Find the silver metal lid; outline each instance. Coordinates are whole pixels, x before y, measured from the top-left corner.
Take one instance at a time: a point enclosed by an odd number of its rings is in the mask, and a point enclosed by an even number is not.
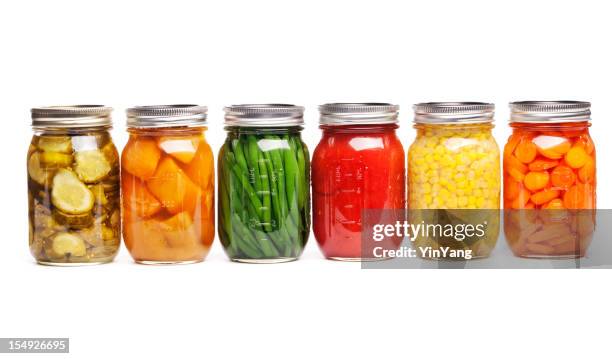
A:
[[[127,109],[127,127],[132,128],[150,128],[173,127],[192,127],[205,126],[207,123],[207,107],[193,104],[178,104],[176,105],[166,105],[138,106]]]
[[[433,124],[459,124],[488,123],[493,122],[495,105],[491,103],[475,102],[432,102],[428,103],[421,103],[414,105],[415,116],[414,123]]]
[[[590,102],[574,101],[520,101],[510,103],[511,115],[510,122],[543,123],[582,122],[591,120]]]
[[[392,124],[398,122],[398,116],[399,106],[388,103],[330,103],[319,106],[320,115],[320,124],[325,125],[351,125],[374,124]]]
[[[112,127],[111,114],[113,108],[101,105],[70,105],[68,106],[59,106],[39,107],[31,109],[32,127],[36,129],[55,128],[79,128],[102,127]]]
[[[252,127],[278,127],[301,126],[304,124],[303,116],[304,112],[304,107],[288,104],[244,104],[228,106],[224,108],[225,114],[225,126]]]

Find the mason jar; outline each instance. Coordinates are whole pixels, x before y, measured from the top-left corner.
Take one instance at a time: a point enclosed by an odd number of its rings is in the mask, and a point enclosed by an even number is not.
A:
[[[470,259],[486,257],[491,253],[497,241],[499,230],[500,181],[500,154],[498,146],[492,134],[494,110],[494,104],[475,102],[436,102],[415,104],[415,117],[414,121],[417,135],[408,152],[408,208],[414,224],[423,220],[427,223],[457,230],[466,225],[481,225],[484,232],[481,236],[472,235],[468,238],[458,237],[454,234],[442,235],[438,232],[434,235],[420,236],[415,240],[416,247],[434,250],[445,248],[463,251],[469,253],[468,257],[457,259]],[[433,253],[428,250],[423,253]],[[422,257],[430,257],[426,254]]]
[[[218,233],[224,248],[231,261],[257,263],[275,263],[296,260],[301,254],[308,238],[310,227],[310,166],[308,149],[301,139],[304,107],[280,104],[251,104],[229,106],[224,109],[227,138],[219,153],[218,165],[219,193],[218,211],[219,215]]]
[[[112,261],[119,248],[121,227],[118,154],[110,136],[112,108],[96,105],[35,107],[31,110],[33,135],[27,155],[29,219],[29,245],[31,253],[39,264],[66,266],[104,263]]]
[[[525,101],[510,103],[512,133],[504,149],[504,198],[505,218],[504,227],[507,240],[515,256],[536,258],[572,258],[584,256],[593,236],[595,225],[596,191],[596,165],[595,146],[589,132],[591,116],[590,103],[575,101]]]
[[[403,147],[396,133],[399,106],[386,103],[331,103],[320,106],[320,125],[323,135],[313,154],[312,175],[313,197],[313,228],[315,237],[324,255],[330,259],[353,261],[375,259],[374,254],[368,250],[368,243],[362,242],[362,233],[364,226],[363,210],[382,212],[372,214],[379,218],[383,217],[385,211],[399,211],[403,213],[405,209],[405,156]]]
[[[134,107],[127,110],[127,126],[130,138],[121,155],[122,173],[123,235],[127,249],[138,264],[154,264],[193,263],[204,260],[214,239],[214,158],[211,148],[205,138],[207,110],[204,106],[186,104],[178,105],[146,106]]]

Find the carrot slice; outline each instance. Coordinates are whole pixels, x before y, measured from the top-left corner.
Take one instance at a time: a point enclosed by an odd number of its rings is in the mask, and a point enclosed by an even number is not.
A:
[[[517,159],[521,162],[525,164],[532,162],[535,158],[537,154],[537,148],[535,144],[528,140],[523,139],[517,146],[514,152]]]
[[[201,201],[201,190],[189,178],[171,157],[165,157],[160,162],[154,176],[147,181],[148,190],[163,204],[161,205],[171,213],[176,214],[183,211],[193,212],[198,202]]]
[[[160,260],[167,260],[167,256],[169,248],[159,224],[156,220],[148,219],[148,220],[126,223],[124,230],[124,238],[126,246],[132,256],[136,260],[149,260],[153,261]]]
[[[550,178],[549,174],[544,171],[542,172],[530,172],[525,176],[524,181],[525,187],[531,191],[537,191],[544,188],[548,185]]]
[[[126,172],[123,172],[121,177],[122,181],[121,185],[122,189],[124,211],[134,214],[141,218],[147,218],[157,213],[162,208],[161,204],[149,191],[146,186],[146,183]]]
[[[191,180],[203,189],[212,189],[214,180],[213,176],[214,170],[214,157],[210,146],[203,140],[189,165],[185,171]]]
[[[584,166],[588,159],[588,156],[583,147],[578,146],[574,146],[566,153],[565,157],[565,161],[567,164],[569,166],[576,169]]]
[[[201,136],[163,136],[158,141],[159,148],[174,158],[183,163],[187,164],[191,162],[195,155],[201,142]]]
[[[564,165],[560,165],[555,168],[551,173],[551,180],[552,184],[555,188],[566,189],[570,187],[575,182],[576,178],[574,171],[570,168]]]
[[[528,167],[530,171],[544,171],[553,168],[559,164],[559,161],[555,160],[541,159],[536,159],[536,160],[531,163],[530,163]]]
[[[580,209],[584,208],[585,200],[585,186],[580,184],[574,185],[569,188],[564,195],[563,199],[565,207],[569,209]]]
[[[558,198],[552,200],[544,206],[542,207],[545,209],[557,209],[557,210],[561,209],[565,209],[564,205],[562,200]]]
[[[531,194],[527,189],[523,188],[521,188],[518,195],[517,196],[512,202],[512,208],[517,209],[524,209],[527,204],[529,201]]]
[[[513,177],[509,177],[505,180],[504,193],[504,198],[507,200],[514,200],[518,195],[520,191],[520,182],[516,181]]]
[[[153,139],[143,138],[145,139],[130,139],[123,151],[121,161],[122,169],[136,176],[145,180],[149,179],[155,172],[159,160],[161,156],[161,152],[156,143]]]
[[[559,136],[550,136],[542,135],[544,136],[539,136],[533,139],[533,141],[537,147],[538,153],[545,157],[553,160],[562,158],[565,153],[571,148],[571,143],[567,138]]]
[[[504,156],[511,156],[514,152],[517,146],[521,139],[521,136],[517,135],[511,135],[508,140],[504,148]]]
[[[160,222],[160,226],[163,230],[164,235],[169,245],[173,247],[191,248],[195,252],[197,251],[198,241],[191,216],[188,212],[184,211],[175,215],[164,221]]]
[[[583,167],[579,169],[578,175],[579,179],[584,183],[593,183],[595,179],[595,177],[596,169],[594,160],[590,157],[589,157],[587,161]]]
[[[594,144],[592,140],[589,135],[584,135],[583,133],[576,141],[574,145],[574,146],[581,147],[584,149],[587,154],[591,155],[595,149]]]
[[[545,189],[543,190],[533,194],[531,197],[531,201],[535,204],[537,205],[541,205],[546,203],[556,198],[560,195],[560,191],[559,190],[549,189]]]

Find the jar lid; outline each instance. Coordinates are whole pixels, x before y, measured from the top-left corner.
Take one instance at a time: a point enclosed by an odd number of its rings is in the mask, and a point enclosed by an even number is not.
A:
[[[127,109],[127,127],[132,128],[150,128],[173,127],[190,127],[205,126],[207,123],[207,107],[193,104],[178,104],[176,105],[166,105],[138,106]]]
[[[493,103],[475,102],[431,102],[427,103],[420,103],[413,106],[415,113],[414,122],[426,124],[462,124],[485,123],[489,123],[493,122],[493,118],[495,107]]]
[[[330,103],[319,106],[320,115],[320,124],[327,125],[384,124],[392,124],[398,122],[398,116],[399,106],[388,103]]]
[[[300,126],[304,124],[303,116],[304,112],[304,107],[288,104],[243,104],[224,107],[225,117],[225,126],[251,127],[277,127]]]
[[[575,101],[520,101],[510,103],[511,117],[510,122],[543,123],[580,122],[590,121],[591,113],[590,108],[591,104],[589,102]]]
[[[101,127],[108,127],[112,126],[112,122],[111,118],[112,108],[101,105],[70,105],[68,106],[57,106],[39,107],[31,109],[32,127],[41,129],[48,128],[78,128]]]

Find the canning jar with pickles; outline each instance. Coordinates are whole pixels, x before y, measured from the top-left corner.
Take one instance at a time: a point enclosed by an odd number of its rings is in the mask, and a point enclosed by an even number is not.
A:
[[[590,122],[590,103],[574,101],[524,101],[510,103],[512,133],[504,149],[504,198],[505,218],[504,229],[507,240],[514,254],[521,257],[540,258],[572,258],[584,256],[593,236],[595,225],[596,191],[596,170],[595,147],[589,132]]]
[[[219,153],[218,169],[219,185],[219,222],[218,233],[222,244],[231,261],[254,263],[275,263],[296,260],[301,254],[308,238],[310,227],[310,173],[309,152],[300,135],[303,124],[303,107],[279,104],[264,104],[260,105],[238,105],[225,107],[225,123],[228,136]]]
[[[405,211],[405,156],[403,147],[396,133],[399,106],[385,103],[333,103],[320,106],[320,127],[324,134],[313,154],[312,176],[313,196],[313,228],[315,237],[324,255],[330,259],[353,261],[376,259],[368,243],[362,241],[362,232],[367,225],[363,211],[368,210],[371,215],[377,218],[371,222],[381,222],[384,218],[393,217],[402,218]],[[386,249],[395,249],[401,244],[390,241],[385,244]]]
[[[27,155],[29,218],[29,248],[37,263],[49,265],[79,265],[105,263],[113,260],[119,248],[121,231],[120,224],[119,157],[110,135],[112,108],[95,105],[79,105],[32,108],[32,126],[34,133]]]
[[[494,109],[494,104],[474,102],[438,102],[415,104],[415,125],[417,136],[408,153],[408,204],[410,221],[414,224],[423,223],[436,226],[430,234],[416,237],[414,244],[424,252],[418,252],[423,258],[450,259],[470,259],[488,257],[495,245],[499,234],[500,172],[499,148],[492,134]],[[428,255],[446,247],[456,253],[470,253],[463,257],[443,257]],[[479,225],[481,230],[468,236],[457,236],[458,231]]]
[[[165,106],[143,106],[127,109],[129,140],[122,153],[121,164],[123,223],[123,236],[128,251],[137,263],[150,264],[194,263],[204,260],[214,239],[214,158],[211,148],[205,139],[207,107],[194,105],[169,105]]]

